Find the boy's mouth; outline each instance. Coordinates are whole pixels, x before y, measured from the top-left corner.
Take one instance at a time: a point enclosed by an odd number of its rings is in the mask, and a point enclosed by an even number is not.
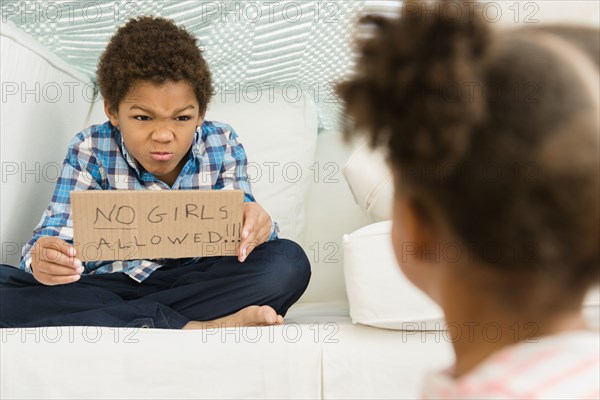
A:
[[[165,152],[152,152],[150,153],[152,157],[152,158],[158,161],[166,161],[170,160],[173,156],[173,153]]]

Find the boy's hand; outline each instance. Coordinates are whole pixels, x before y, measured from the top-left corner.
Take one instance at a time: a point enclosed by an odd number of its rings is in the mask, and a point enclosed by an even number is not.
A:
[[[38,239],[32,248],[31,253],[31,266],[34,278],[39,282],[45,285],[55,285],[71,283],[78,280],[84,269],[80,260],[74,258],[75,254],[75,248],[63,240],[57,237],[45,236]]]
[[[268,240],[270,236],[272,223],[270,216],[258,203],[252,202],[246,202],[244,210],[243,225],[241,237],[241,243],[238,252],[238,261],[243,262],[252,251],[256,247]]]

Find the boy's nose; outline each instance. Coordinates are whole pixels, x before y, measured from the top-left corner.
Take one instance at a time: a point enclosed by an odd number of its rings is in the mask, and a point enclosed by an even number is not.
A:
[[[159,126],[154,129],[152,133],[151,138],[156,141],[163,142],[168,142],[174,139],[174,134],[171,129],[170,129],[166,126]]]

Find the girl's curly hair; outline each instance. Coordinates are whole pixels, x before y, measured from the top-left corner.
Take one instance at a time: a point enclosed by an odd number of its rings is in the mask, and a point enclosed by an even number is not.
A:
[[[592,28],[551,26],[495,31],[473,4],[462,4],[462,13],[446,11],[447,2],[436,2],[404,1],[402,14],[396,18],[373,16],[362,19],[362,26],[371,28],[371,34],[360,43],[356,74],[336,87],[352,123],[346,127],[346,138],[365,131],[371,145],[384,147],[395,177],[397,193],[409,193],[419,210],[433,207],[440,212],[461,241],[471,245],[475,258],[495,269],[529,282],[542,277],[549,279],[563,291],[580,294],[598,279],[600,262],[600,206],[598,101],[591,92],[598,90],[599,32]],[[585,63],[588,73],[580,72]]]

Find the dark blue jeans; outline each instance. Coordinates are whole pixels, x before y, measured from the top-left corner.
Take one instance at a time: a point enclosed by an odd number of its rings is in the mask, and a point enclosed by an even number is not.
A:
[[[283,317],[290,306],[298,300],[307,287],[311,273],[309,260],[300,246],[286,239],[279,239],[257,246],[242,264],[234,257],[211,257],[202,259],[199,263],[181,266],[164,266],[154,272],[140,284],[123,273],[82,275],[79,281],[65,285],[47,286],[38,283],[32,275],[10,266],[0,264],[0,327],[78,326],[143,327],[180,329],[191,320],[206,321],[232,314],[250,305],[270,305]]]

